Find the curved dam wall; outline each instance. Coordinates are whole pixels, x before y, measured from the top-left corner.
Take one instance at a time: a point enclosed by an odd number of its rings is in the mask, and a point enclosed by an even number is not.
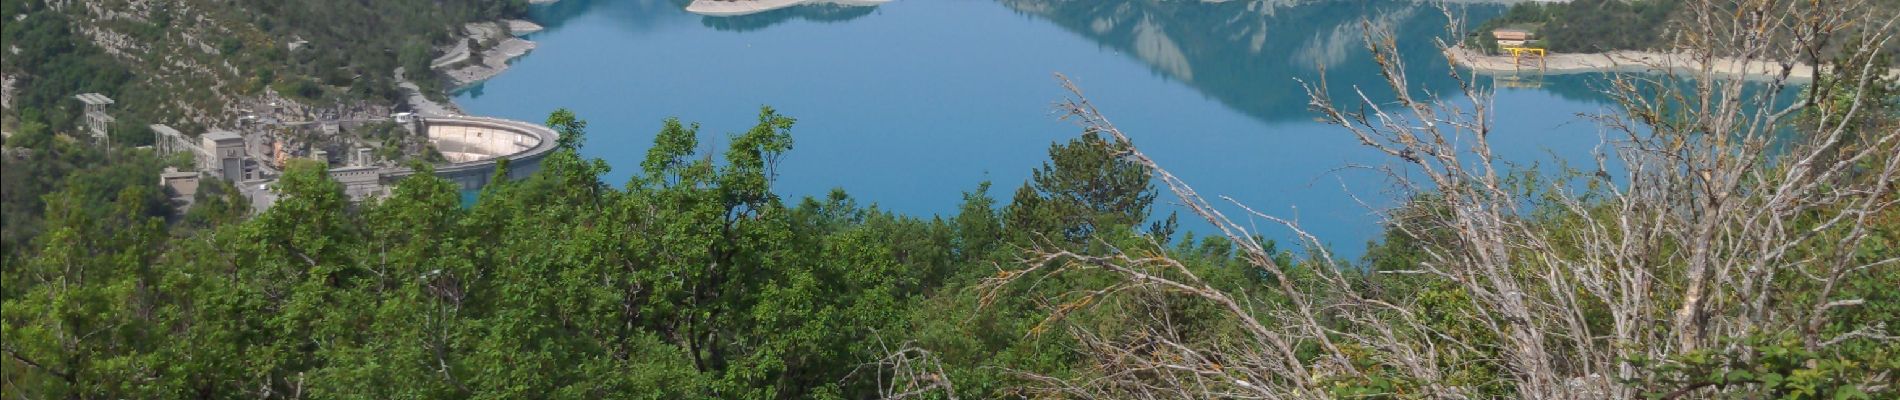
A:
[[[434,166],[436,175],[456,183],[463,190],[477,190],[489,183],[500,160],[508,160],[508,179],[524,179],[537,171],[541,160],[556,148],[559,134],[544,126],[526,122],[494,118],[458,116],[460,117],[418,117],[418,132],[425,132],[430,141],[450,162]],[[392,185],[403,177],[414,173],[411,169],[398,167],[384,170],[376,180]]]
[[[545,126],[526,122],[484,117],[432,117],[421,119],[421,128],[450,162],[436,165],[436,175],[457,183],[464,190],[478,190],[493,176],[498,160],[509,159],[508,179],[524,179],[538,170],[540,160],[553,151],[558,143],[558,134]]]
[[[453,164],[477,162],[528,151],[539,145],[543,141],[538,136],[506,126],[468,121],[445,120],[427,122],[425,127],[428,140]]]

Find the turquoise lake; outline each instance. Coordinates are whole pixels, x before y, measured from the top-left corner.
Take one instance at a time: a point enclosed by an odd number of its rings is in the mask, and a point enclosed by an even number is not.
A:
[[[455,99],[468,113],[538,121],[558,107],[570,108],[591,123],[584,154],[608,160],[615,170],[604,179],[617,187],[630,177],[666,117],[702,123],[702,141],[723,146],[726,135],[751,127],[762,104],[796,118],[795,149],[785,157],[775,189],[791,202],[842,187],[860,203],[915,216],[954,213],[963,193],[992,180],[990,195],[1004,202],[1044,160],[1050,144],[1076,137],[1081,129],[1057,118],[1052,105],[1066,96],[1052,74],[1066,73],[1145,151],[1206,196],[1227,195],[1269,214],[1296,219],[1343,255],[1356,258],[1380,231],[1376,211],[1397,204],[1384,175],[1347,165],[1387,163],[1340,128],[1316,122],[1297,78],[1317,82],[1322,69],[1335,90],[1359,85],[1375,97],[1385,90],[1359,35],[1362,18],[1396,31],[1416,89],[1455,93],[1456,84],[1431,41],[1444,36],[1445,17],[1429,3],[1393,1],[1234,1],[1215,3],[1177,1],[899,0],[876,7],[804,6],[743,17],[713,18],[685,13],[683,1],[564,1],[535,9],[535,18],[548,29],[528,36],[540,45],[501,76],[458,93]],[[1496,87],[1494,147],[1503,159],[1523,165],[1550,165],[1557,159],[1584,161],[1602,133],[1579,113],[1600,113],[1612,105],[1590,93],[1592,76],[1547,76],[1532,87]],[[1472,23],[1504,11],[1501,5],[1463,5],[1456,10]],[[1258,220],[1263,235],[1287,243],[1288,232]],[[1182,214],[1182,229],[1207,234],[1209,225]],[[1156,208],[1159,215],[1178,209],[1165,189]]]

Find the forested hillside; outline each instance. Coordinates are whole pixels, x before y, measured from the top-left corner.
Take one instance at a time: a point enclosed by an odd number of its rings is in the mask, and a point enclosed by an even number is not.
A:
[[[1578,53],[1620,50],[1649,50],[1665,48],[1673,45],[1667,33],[1675,29],[1672,25],[1683,22],[1680,13],[1683,8],[1681,0],[1575,0],[1564,2],[1525,2],[1512,5],[1505,14],[1482,24],[1477,31],[1483,38],[1483,43],[1496,41],[1489,33],[1492,29],[1508,26],[1528,28],[1536,32],[1543,46],[1553,51]]]
[[[427,66],[432,45],[448,43],[451,31],[466,21],[483,21],[523,13],[526,4],[518,0],[276,1],[124,0],[82,1],[0,0],[0,13],[7,22],[0,27],[0,47],[7,49],[0,66],[6,108],[0,110],[0,130],[10,134],[1,164],[7,172],[0,190],[0,212],[6,221],[0,241],[11,264],[41,231],[45,197],[79,181],[93,186],[73,190],[87,197],[114,196],[127,186],[140,186],[157,176],[158,162],[107,165],[105,153],[56,134],[77,132],[81,104],[72,97],[80,93],[102,93],[115,99],[111,140],[122,146],[146,145],[153,139],[148,124],[165,123],[191,135],[236,123],[242,108],[267,108],[266,104],[325,112],[368,109],[385,113],[402,99],[392,76],[397,65]],[[428,67],[408,68],[412,80],[440,91]],[[149,190],[143,194],[155,199],[161,195]]]
[[[1605,52],[1619,50],[1661,50],[1678,45],[1679,33],[1701,30],[1701,25],[1721,22],[1690,15],[1699,8],[1687,6],[1693,2],[1682,0],[1572,0],[1560,2],[1520,2],[1512,5],[1505,14],[1480,24],[1474,32],[1481,39],[1479,43],[1487,47],[1496,39],[1490,36],[1491,30],[1505,26],[1534,30],[1542,40],[1541,45],[1552,51],[1574,53]],[[1885,16],[1900,10],[1900,0],[1868,0],[1860,3],[1862,11]],[[1774,11],[1780,13],[1823,13],[1839,11],[1825,9],[1829,7],[1845,8],[1833,3],[1792,5]],[[1837,43],[1858,35],[1863,36],[1882,27],[1876,23],[1860,26],[1841,26],[1838,30],[1839,37],[1828,38]],[[1831,56],[1845,44],[1825,45],[1823,58]],[[1900,44],[1888,43],[1882,47],[1887,52],[1900,51]],[[1729,7],[1729,13],[1738,7]]]
[[[183,128],[232,123],[232,110],[247,102],[276,101],[322,108],[390,106],[402,100],[393,76],[396,66],[410,66],[411,79],[436,91],[441,89],[427,67],[433,47],[456,39],[450,35],[465,22],[494,20],[526,13],[523,0],[402,0],[367,2],[338,0],[293,1],[120,0],[86,1],[3,0],[0,11],[7,18],[3,37],[9,52],[0,70],[8,84],[4,126],[10,131],[31,120],[60,130],[72,126],[78,105],[70,97],[83,92],[99,92],[117,99],[116,115],[120,120],[114,137],[132,145],[149,141],[148,123],[164,123]]]
[[[1093,134],[1050,148],[1052,160],[1004,206],[991,197],[988,184],[974,184],[958,215],[927,218],[893,215],[838,191],[823,199],[782,199],[771,191],[771,167],[792,145],[792,119],[765,109],[755,129],[734,136],[718,161],[698,154],[697,127],[667,120],[635,179],[613,187],[598,181],[606,166],[564,148],[528,181],[489,187],[474,205],[462,208],[453,185],[424,173],[403,183],[391,198],[352,208],[316,163],[294,166],[279,184],[284,198],[263,214],[241,222],[242,200],[207,198],[185,225],[169,227],[145,186],[126,184],[113,196],[82,198],[108,187],[71,185],[51,196],[48,227],[24,258],[6,268],[7,397],[28,394],[95,398],[258,397],[643,397],[862,397],[876,392],[881,367],[865,364],[906,346],[925,346],[939,355],[965,396],[1001,396],[1017,385],[1002,368],[1063,369],[1077,356],[1068,337],[1052,334],[1024,335],[1044,320],[1029,297],[993,298],[974,286],[1040,237],[1087,246],[1100,239],[1134,244],[1168,226],[1146,224],[1155,193],[1144,170],[1111,157],[1111,144]],[[1238,290],[1262,279],[1229,266],[1228,243],[1186,239],[1178,251],[1203,255],[1201,267]],[[585,123],[561,112],[549,120],[571,138],[581,138]],[[1112,326],[1115,311],[1077,311],[1092,316]]]

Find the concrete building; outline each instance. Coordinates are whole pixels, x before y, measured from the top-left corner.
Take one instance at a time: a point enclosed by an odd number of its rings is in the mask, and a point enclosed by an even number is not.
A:
[[[372,148],[368,147],[358,147],[351,151],[347,166],[373,166],[377,161]]]
[[[179,171],[168,166],[160,176],[159,183],[170,199],[176,210],[181,214],[195,202],[195,195],[200,185],[201,173],[188,171]]]
[[[154,133],[154,149],[161,155],[184,153],[192,155],[195,161],[195,168],[198,172],[211,175],[235,183],[245,180],[265,179],[272,172],[263,167],[246,152],[245,142],[239,134],[227,131],[214,131],[203,134],[198,142],[194,142],[173,128],[162,124],[155,124],[150,126]]]
[[[355,166],[331,169],[328,174],[342,185],[346,196],[353,201],[358,201],[385,196],[390,190],[384,182],[384,169],[371,166]]]
[[[215,131],[203,134],[201,148],[204,153],[200,155],[198,162],[200,171],[231,182],[241,182],[247,179],[245,168],[245,151],[243,138],[235,133],[227,131]]]
[[[103,140],[108,136],[110,125],[117,120],[106,112],[108,107],[116,102],[110,98],[97,93],[85,93],[74,96],[84,104],[83,121],[88,131],[94,138]]]
[[[1511,28],[1501,28],[1492,31],[1492,36],[1496,38],[1497,42],[1500,47],[1520,47],[1524,46],[1530,41],[1536,39],[1535,33],[1527,29]]]

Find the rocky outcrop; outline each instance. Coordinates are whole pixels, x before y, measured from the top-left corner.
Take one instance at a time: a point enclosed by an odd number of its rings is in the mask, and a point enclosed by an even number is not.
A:
[[[544,27],[531,21],[514,19],[500,21],[507,29],[510,34],[517,36],[521,36],[540,31],[544,29]]]
[[[443,74],[455,87],[465,86],[491,78],[505,71],[511,61],[528,53],[536,47],[536,43],[517,37],[512,33],[515,26],[498,22],[468,24],[463,28],[464,38],[444,50],[444,54],[433,61],[430,66]],[[470,49],[471,42],[482,47],[478,49]]]

